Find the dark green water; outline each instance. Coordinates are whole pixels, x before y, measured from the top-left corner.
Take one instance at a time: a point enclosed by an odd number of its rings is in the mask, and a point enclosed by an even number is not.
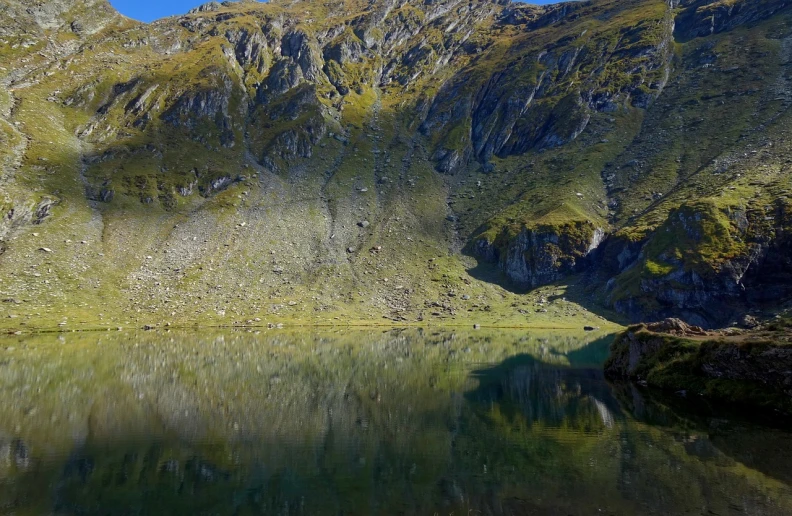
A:
[[[678,397],[659,397],[627,385],[608,385],[599,370],[607,353],[608,337],[560,333],[420,331],[214,333],[70,334],[0,339],[0,514],[406,514],[667,515],[792,515],[792,433]]]

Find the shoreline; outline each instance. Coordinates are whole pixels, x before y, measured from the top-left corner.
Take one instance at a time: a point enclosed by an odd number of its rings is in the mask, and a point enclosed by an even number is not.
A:
[[[684,397],[695,396],[748,408],[777,412],[788,416],[792,414],[792,326],[784,326],[788,321],[778,325],[731,335],[724,331],[701,334],[695,327],[691,333],[683,322],[680,330],[670,330],[669,321],[676,325],[682,321],[668,320],[661,323],[634,325],[617,335],[611,347],[609,358],[604,366],[606,377],[619,381],[629,381],[645,387],[657,388]]]
[[[73,328],[64,327],[60,328],[43,327],[29,328],[0,328],[0,336],[35,335],[39,334],[129,332],[127,331],[154,332],[160,331],[213,329],[222,330],[272,330],[317,329],[394,329],[407,328],[468,329],[472,331],[483,330],[534,330],[584,332],[588,334],[615,334],[625,329],[625,327],[612,322],[606,322],[592,330],[586,330],[586,325],[529,325],[470,323],[439,323],[427,322],[379,323],[371,321],[356,321],[343,324],[313,323],[280,321],[261,324],[222,325],[204,324],[155,324],[139,326],[110,325],[106,327],[97,327],[90,325]]]

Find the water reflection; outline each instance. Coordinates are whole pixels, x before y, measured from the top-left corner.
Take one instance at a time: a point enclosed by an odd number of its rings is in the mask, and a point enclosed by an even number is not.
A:
[[[20,514],[715,514],[792,514],[791,436],[784,431],[702,411],[682,400],[652,398],[630,386],[608,386],[599,370],[610,340],[573,334],[528,335],[517,332],[432,332],[412,330],[382,332],[171,334],[45,336],[0,340],[0,512]]]
[[[582,432],[593,432],[613,427],[621,409],[603,379],[600,362],[593,364],[575,364],[571,367],[553,366],[540,361],[529,355],[520,355],[509,359],[495,367],[473,372],[474,377],[481,381],[480,387],[466,396],[472,401],[497,406],[501,413],[508,412],[512,418],[516,411],[530,428],[535,422],[542,426],[574,428]]]

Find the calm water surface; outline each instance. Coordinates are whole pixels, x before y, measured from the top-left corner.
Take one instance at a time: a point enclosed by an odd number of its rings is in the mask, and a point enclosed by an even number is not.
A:
[[[461,332],[410,329],[402,331],[70,334],[0,339],[0,514],[404,514],[669,515],[792,515],[792,436],[778,422],[766,424],[677,397],[663,397],[626,385],[608,385],[600,373],[610,339],[602,335],[497,331]]]

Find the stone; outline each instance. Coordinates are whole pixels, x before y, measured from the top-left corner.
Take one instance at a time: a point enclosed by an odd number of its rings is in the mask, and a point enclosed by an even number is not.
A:
[[[358,226],[362,228],[368,228],[370,225],[369,221],[368,221],[365,220],[358,223]]]
[[[662,333],[681,336],[706,336],[710,334],[698,326],[692,326],[679,319],[673,318],[668,318],[662,321],[645,325],[647,330],[656,333]]]
[[[739,325],[744,328],[748,329],[752,329],[758,327],[760,323],[756,317],[749,315],[745,315],[740,321]]]

